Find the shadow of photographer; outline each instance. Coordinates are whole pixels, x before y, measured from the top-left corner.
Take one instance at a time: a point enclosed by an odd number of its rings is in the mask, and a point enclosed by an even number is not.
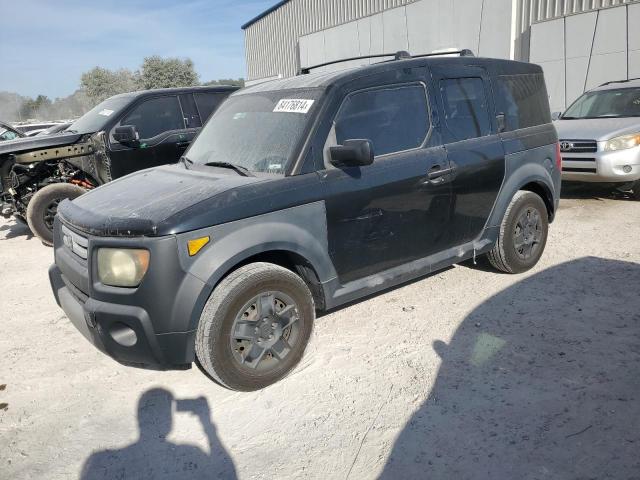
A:
[[[221,479],[237,479],[234,463],[218,439],[215,428],[210,419],[210,410],[207,400],[203,397],[186,400],[175,400],[171,392],[161,388],[155,388],[147,391],[139,398],[138,411],[139,439],[130,445],[120,449],[111,449],[95,452],[87,459],[82,469],[80,478],[84,480],[103,479]],[[172,443],[166,439],[172,429],[173,421],[172,409],[175,403],[176,411],[184,411],[195,415],[200,421],[208,440],[210,454],[195,446]]]

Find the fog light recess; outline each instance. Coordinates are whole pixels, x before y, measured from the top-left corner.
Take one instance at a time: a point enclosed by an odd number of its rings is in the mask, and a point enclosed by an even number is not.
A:
[[[137,342],[137,336],[134,330],[128,326],[123,323],[119,322],[115,322],[109,326],[108,332],[115,342],[121,345],[126,347],[130,347],[134,346]]]
[[[622,168],[623,172],[626,173],[630,173],[632,171],[632,167],[629,165],[624,165]]]

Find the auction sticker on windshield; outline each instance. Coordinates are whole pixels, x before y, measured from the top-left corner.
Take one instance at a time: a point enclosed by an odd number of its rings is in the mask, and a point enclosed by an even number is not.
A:
[[[277,112],[298,113],[307,114],[314,102],[314,100],[306,99],[281,99],[274,108],[273,112]]]
[[[109,109],[104,109],[99,112],[98,113],[98,114],[103,116],[107,116],[107,117],[111,115],[114,111]]]

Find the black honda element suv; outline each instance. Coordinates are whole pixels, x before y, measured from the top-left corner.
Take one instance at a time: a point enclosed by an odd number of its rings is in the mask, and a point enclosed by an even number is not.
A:
[[[337,71],[309,73],[237,90],[212,116],[178,164],[139,171],[60,204],[54,230],[55,262],[49,273],[56,300],[83,335],[98,348],[123,364],[158,369],[185,369],[197,362],[212,379],[230,389],[248,391],[262,388],[283,378],[301,360],[317,314],[482,254],[501,272],[525,272],[538,262],[546,245],[548,226],[557,211],[560,188],[560,160],[541,67],[532,64],[474,57],[463,50],[458,57],[431,55],[412,57],[403,51],[380,63]]]

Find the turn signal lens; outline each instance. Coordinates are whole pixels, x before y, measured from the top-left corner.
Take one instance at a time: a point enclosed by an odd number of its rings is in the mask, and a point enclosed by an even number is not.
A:
[[[640,134],[632,134],[618,137],[608,140],[605,144],[604,151],[614,151],[627,149],[635,147],[640,145]]]
[[[193,256],[197,254],[204,246],[208,244],[210,240],[210,236],[201,237],[196,239],[189,240],[187,243],[189,256]]]
[[[120,287],[137,287],[146,273],[149,266],[149,259],[150,255],[148,250],[140,249],[130,249],[100,248],[97,253],[98,279],[105,285]]]

